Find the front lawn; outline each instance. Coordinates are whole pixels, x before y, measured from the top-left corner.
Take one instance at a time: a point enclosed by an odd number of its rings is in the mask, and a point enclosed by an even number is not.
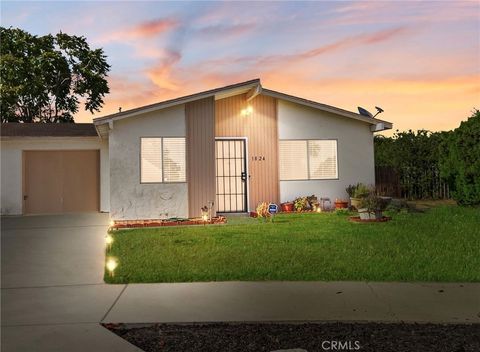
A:
[[[442,206],[431,209],[424,213],[403,213],[395,214],[392,221],[386,223],[360,224],[347,221],[347,216],[334,213],[286,214],[277,216],[274,223],[263,223],[251,218],[230,218],[227,225],[171,227],[144,229],[119,230],[114,232],[114,243],[106,255],[117,258],[118,264],[113,277],[105,274],[105,281],[111,283],[223,281],[232,280],[250,281],[269,280],[312,280],[333,281],[340,280],[480,282],[480,209],[451,206]]]

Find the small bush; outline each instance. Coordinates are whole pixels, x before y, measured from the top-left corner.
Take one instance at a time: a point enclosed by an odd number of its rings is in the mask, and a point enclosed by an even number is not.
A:
[[[385,199],[378,196],[372,193],[371,192],[368,196],[363,198],[360,203],[360,208],[366,208],[369,212],[380,211],[384,211],[387,206],[387,202]]]
[[[307,197],[299,197],[294,200],[294,207],[296,211],[298,211],[307,210],[308,204],[308,202]]]
[[[354,198],[364,198],[370,195],[371,193],[371,189],[367,186],[361,183],[358,183],[354,192]]]

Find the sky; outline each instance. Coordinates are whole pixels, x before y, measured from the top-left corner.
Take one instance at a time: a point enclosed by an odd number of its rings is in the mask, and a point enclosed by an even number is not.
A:
[[[480,1],[358,1],[276,2],[74,2],[1,2],[1,24],[5,27],[18,27],[36,35],[60,32],[85,36],[92,48],[103,48],[112,67],[108,77],[110,92],[101,111],[93,115],[82,110],[75,117],[75,122],[89,122],[95,117],[152,103],[259,77],[264,87],[353,111],[361,106],[373,112],[378,105],[386,111],[378,117],[394,123],[394,130],[423,129],[434,131],[453,129],[469,116],[474,108],[480,108]]]

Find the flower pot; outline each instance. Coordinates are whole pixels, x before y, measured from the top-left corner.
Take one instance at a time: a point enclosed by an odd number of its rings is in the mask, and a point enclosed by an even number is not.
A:
[[[346,201],[335,201],[335,209],[344,209],[348,208],[348,202]]]
[[[281,206],[281,211],[284,212],[292,212],[294,208],[294,204],[291,202],[285,202],[287,203],[282,203]]]
[[[350,203],[351,207],[357,210],[359,209],[361,201],[362,201],[362,198],[357,198],[351,197],[350,199]]]

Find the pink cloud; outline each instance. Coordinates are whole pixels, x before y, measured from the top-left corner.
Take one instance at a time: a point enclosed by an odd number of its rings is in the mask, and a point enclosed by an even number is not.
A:
[[[152,20],[140,23],[131,27],[117,30],[107,33],[99,38],[97,41],[102,44],[117,41],[123,41],[127,40],[148,38],[163,34],[173,29],[178,26],[179,22],[178,20],[170,18],[160,18],[158,19]]]

